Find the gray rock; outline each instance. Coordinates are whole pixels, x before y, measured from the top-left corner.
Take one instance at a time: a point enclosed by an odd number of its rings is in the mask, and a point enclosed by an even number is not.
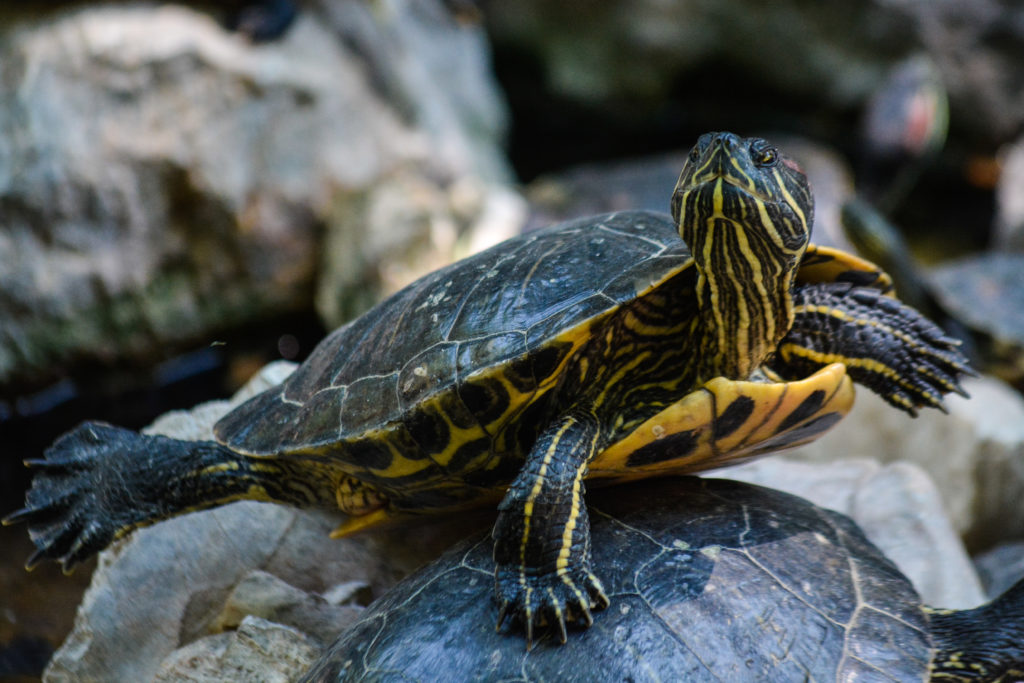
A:
[[[332,604],[324,597],[308,593],[288,584],[272,574],[259,570],[253,570],[236,584],[212,628],[217,631],[225,631],[237,628],[251,615],[293,628],[323,646],[329,645],[337,636],[358,618],[362,610],[361,606]],[[369,586],[356,581],[364,587]]]
[[[288,683],[295,680],[316,661],[321,650],[319,645],[310,641],[298,630],[257,617],[247,616],[236,631],[204,638],[174,653],[162,663],[152,680],[156,683],[177,683],[183,681],[194,683],[208,683],[234,681],[244,681],[254,683]]]
[[[993,598],[1001,594],[1012,586],[1019,580],[1024,577],[1024,541],[1017,541],[998,545],[975,557],[974,561],[980,578],[988,596]]]
[[[134,532],[104,551],[77,614],[73,630],[51,660],[45,674],[46,681],[75,681],[150,680],[168,655],[219,629],[241,622],[243,606],[312,631],[301,634],[303,642],[312,643],[332,637],[327,632],[332,622],[343,626],[344,610],[324,607],[331,604],[315,596],[343,584],[366,585],[376,595],[465,534],[473,524],[468,518],[459,523],[428,524],[334,540],[327,536],[344,518],[340,513],[313,512],[263,503],[241,502],[203,512],[184,515]],[[281,362],[269,365],[230,401],[218,401],[166,415],[147,431],[192,439],[210,439],[212,424],[233,406],[290,374],[295,364]],[[238,585],[252,581],[254,570],[276,578],[267,581],[275,591],[260,603]],[[229,641],[215,639],[205,645],[220,653]],[[221,680],[247,680],[227,676]]]
[[[668,213],[670,198],[687,155],[686,149],[663,154],[612,162],[587,163],[543,176],[530,183],[525,192],[531,212],[527,229],[539,228],[559,222],[579,217],[623,210],[648,210]]]
[[[713,476],[727,477],[786,491],[850,516],[861,528],[870,540],[906,574],[927,604],[958,609],[975,607],[986,600],[975,570],[946,512],[940,493],[925,471],[912,463],[899,461],[884,465],[869,459],[842,459],[829,463],[806,463],[778,456],[715,472]]]
[[[380,13],[365,3],[311,3],[282,40],[257,47],[219,27],[211,16],[176,5],[92,3],[33,18],[22,15],[0,27],[0,274],[0,381],[44,375],[79,359],[148,359],[232,325],[307,306],[319,263],[322,228],[339,214],[348,217],[343,229],[354,235],[364,231],[362,195],[398,173],[445,191],[469,177],[485,187],[507,180],[500,142],[505,120],[503,103],[491,78],[482,29],[454,21],[439,0],[399,0]],[[391,241],[389,255],[402,252],[404,244]]]
[[[1002,168],[996,189],[996,211],[994,231],[994,243],[997,248],[1024,252],[1024,138],[1019,138],[1014,142],[1005,146],[1000,151],[1001,164]]]
[[[321,273],[316,290],[316,310],[329,326],[336,326],[364,312],[384,296],[395,292],[414,280],[456,260],[518,234],[526,220],[526,204],[519,194],[506,187],[467,177],[455,183],[438,183],[415,169],[394,172],[374,186],[353,194],[337,204],[328,222],[323,248]]]

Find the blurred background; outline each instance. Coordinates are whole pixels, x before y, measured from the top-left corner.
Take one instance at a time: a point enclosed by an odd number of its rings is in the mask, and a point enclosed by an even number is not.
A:
[[[888,1],[620,0],[265,0],[261,2],[44,2],[0,6],[0,516],[20,507],[28,479],[21,460],[39,457],[56,436],[88,417],[140,428],[163,412],[230,395],[257,369],[274,359],[302,360],[325,333],[425,272],[518,233],[570,217],[628,208],[664,209],[686,152],[700,133],[718,129],[768,137],[801,162],[812,179],[818,204],[814,241],[857,249],[892,270],[902,295],[963,339],[977,367],[1021,388],[1024,297],[1024,8],[1011,0]],[[20,565],[31,549],[23,528],[3,528],[0,539],[0,676],[35,676],[68,630],[90,567],[68,579],[48,565],[27,576]]]

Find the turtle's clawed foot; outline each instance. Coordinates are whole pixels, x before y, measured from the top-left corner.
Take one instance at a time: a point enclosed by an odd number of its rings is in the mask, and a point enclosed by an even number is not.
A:
[[[593,622],[592,611],[607,608],[609,601],[600,581],[594,574],[585,570],[550,573],[530,576],[515,568],[505,569],[499,568],[496,574],[496,596],[499,606],[497,626],[498,631],[506,621],[522,625],[525,631],[528,649],[532,648],[537,629],[546,627],[555,631],[560,642],[564,644],[567,640],[566,624],[571,621],[588,628]]]
[[[961,376],[974,374],[959,347],[959,342],[946,336],[942,330],[914,309],[874,289],[837,282],[806,286],[794,293],[795,317],[793,327],[780,344],[776,356],[769,361],[770,367],[785,379],[798,379],[818,370],[827,363],[839,361],[845,364],[852,379],[875,392],[892,405],[915,416],[920,408],[931,407],[944,410],[943,397],[951,392],[966,395],[959,383]]]
[[[858,368],[855,362],[850,368],[851,376],[873,389],[891,404],[913,415],[922,407],[931,407],[946,411],[942,401],[945,394],[952,393],[968,396],[958,382],[962,376],[976,374],[969,366],[966,358],[959,349],[959,342],[945,335],[941,329],[915,310],[894,299],[880,295],[872,290],[854,289],[851,294],[850,299],[875,311],[875,319],[863,327],[862,335],[866,348],[872,349],[875,356]]]
[[[128,454],[125,448],[144,438],[136,433],[99,423],[86,423],[58,439],[47,452],[44,460],[30,460],[25,463],[36,472],[26,498],[26,505],[3,520],[4,525],[26,522],[37,549],[26,562],[26,567],[30,569],[46,558],[56,560],[66,573],[101,550],[114,539],[119,529],[130,525],[130,518],[145,512],[123,500],[124,481],[131,473],[131,463],[121,462]]]

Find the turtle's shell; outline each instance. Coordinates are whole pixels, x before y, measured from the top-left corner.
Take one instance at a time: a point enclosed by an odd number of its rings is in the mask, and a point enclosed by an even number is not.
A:
[[[493,614],[493,563],[489,536],[466,541],[401,583],[368,608],[360,620],[333,645],[308,675],[308,680],[496,681],[501,680],[681,681],[923,680],[934,651],[928,619],[911,584],[863,535],[850,519],[786,493],[732,481],[682,477],[656,479],[590,493],[593,568],[600,574],[612,605],[587,630],[575,633],[563,646],[549,633],[528,652],[518,634],[495,632]]]
[[[217,439],[234,450],[259,456],[315,449],[362,436],[409,418],[410,412],[436,396],[467,382],[479,395],[462,395],[463,403],[489,402],[496,416],[512,410],[510,402],[527,399],[587,337],[592,321],[691,265],[689,252],[668,216],[651,212],[629,212],[582,219],[523,235],[425,276],[327,337],[302,366],[276,391],[268,392],[238,408],[215,426]],[[501,382],[510,395],[505,397],[492,380]]]
[[[363,482],[384,490],[392,502],[407,510],[449,507],[499,494],[522,465],[522,458],[557,407],[550,403],[570,357],[593,337],[605,318],[654,288],[673,297],[681,326],[696,313],[696,269],[671,217],[661,213],[634,211],[582,219],[524,235],[428,275],[329,336],[285,383],[250,400],[222,419],[215,427],[216,438],[234,451],[257,456],[323,458]],[[766,415],[729,435],[734,444],[711,444],[708,393],[679,406],[690,420],[673,418],[694,444],[692,462],[711,467],[707,459],[775,449],[813,438],[847,412],[853,393],[842,367],[836,364],[806,385],[720,381],[714,390],[724,411],[734,399],[742,397],[732,421],[737,426],[762,407]],[[810,247],[799,275],[814,280],[844,279],[885,289],[889,280],[874,267],[845,254],[832,254]],[[619,479],[627,467],[642,467],[629,475],[646,476],[664,464],[626,460],[637,444],[625,440],[592,463],[592,476]],[[649,440],[660,425],[650,423],[640,438]],[[802,432],[801,420],[824,418]]]

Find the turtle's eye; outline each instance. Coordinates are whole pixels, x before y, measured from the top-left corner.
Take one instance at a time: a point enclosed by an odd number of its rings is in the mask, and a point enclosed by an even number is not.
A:
[[[776,149],[770,146],[766,146],[762,148],[751,148],[751,155],[756,165],[762,167],[768,167],[773,166],[778,162],[779,156]]]
[[[695,163],[699,160],[700,154],[699,146],[694,146],[689,153],[689,160],[691,163]]]

